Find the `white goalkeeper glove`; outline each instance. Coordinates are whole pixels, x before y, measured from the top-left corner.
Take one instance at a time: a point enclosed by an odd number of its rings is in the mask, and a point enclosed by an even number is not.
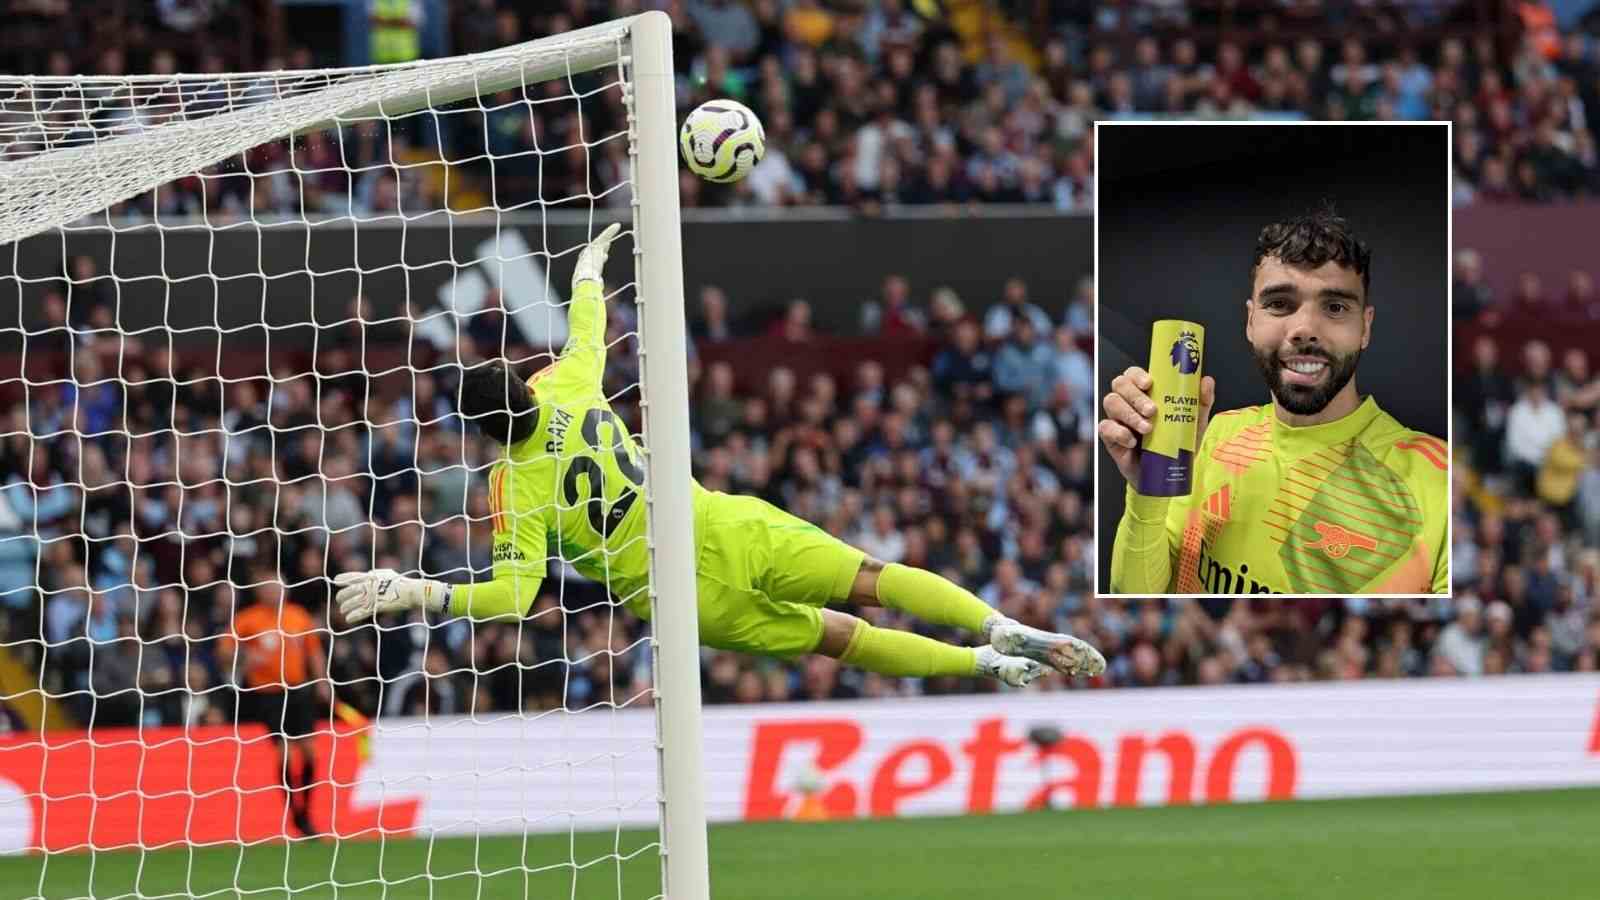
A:
[[[603,282],[602,273],[608,254],[610,244],[620,230],[620,223],[613,223],[592,240],[578,255],[572,280],[572,287],[575,292],[581,282],[588,280]]]
[[[391,569],[378,569],[368,572],[340,573],[334,580],[339,587],[335,597],[346,621],[352,624],[372,618],[375,614],[423,608],[436,613],[444,609],[449,595],[449,585],[434,580],[404,576]]]

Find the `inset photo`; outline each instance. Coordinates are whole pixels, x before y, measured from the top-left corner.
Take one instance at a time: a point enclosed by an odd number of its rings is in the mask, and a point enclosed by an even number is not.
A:
[[[1097,129],[1096,320],[1098,592],[1139,597],[1268,594],[1315,596],[1423,596],[1449,593],[1450,461],[1450,127],[1448,123],[1100,123]]]

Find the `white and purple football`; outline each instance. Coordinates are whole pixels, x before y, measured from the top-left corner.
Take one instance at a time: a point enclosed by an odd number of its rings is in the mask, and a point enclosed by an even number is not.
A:
[[[732,183],[743,179],[763,157],[765,146],[764,128],[755,114],[743,104],[730,100],[710,100],[691,111],[684,121],[680,133],[680,144],[685,162],[690,170],[706,180],[717,183]]]

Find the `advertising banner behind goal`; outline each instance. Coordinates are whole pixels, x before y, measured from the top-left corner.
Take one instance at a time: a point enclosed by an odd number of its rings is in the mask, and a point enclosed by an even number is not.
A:
[[[1600,675],[1556,675],[1477,679],[1111,691],[708,708],[705,717],[707,812],[712,821],[1007,812],[1028,809],[1232,802],[1600,785]],[[652,713],[644,710],[593,716],[561,715],[474,723],[468,719],[392,720],[364,733],[347,729],[325,736],[314,816],[332,833],[352,837],[559,831],[654,825],[654,806],[617,800],[650,795],[656,780]],[[190,731],[100,732],[92,746],[84,734],[52,734],[48,748],[36,741],[0,741],[0,851],[61,850],[263,840],[283,834],[284,818],[271,749],[261,734],[229,728]],[[1042,748],[1028,739],[1035,726],[1060,728],[1062,740]]]

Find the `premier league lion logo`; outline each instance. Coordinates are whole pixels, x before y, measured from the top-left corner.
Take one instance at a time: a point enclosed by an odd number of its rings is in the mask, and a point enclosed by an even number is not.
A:
[[[1172,363],[1182,375],[1192,374],[1197,371],[1200,365],[1200,347],[1199,342],[1195,334],[1189,331],[1182,331],[1178,340],[1173,343],[1170,355]]]

